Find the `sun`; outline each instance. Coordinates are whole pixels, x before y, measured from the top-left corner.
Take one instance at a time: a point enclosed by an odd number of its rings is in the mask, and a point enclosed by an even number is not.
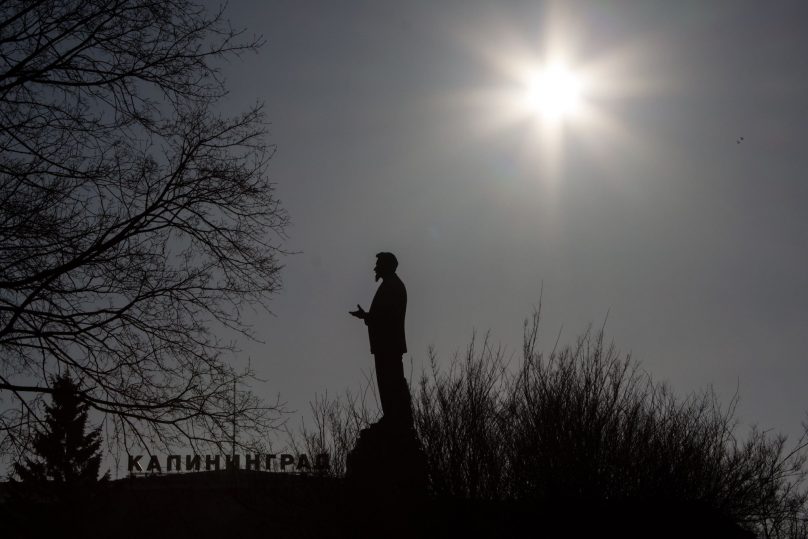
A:
[[[473,84],[464,83],[442,101],[461,123],[463,137],[475,141],[496,142],[513,157],[519,168],[531,174],[537,171],[546,185],[555,185],[566,173],[573,162],[594,159],[609,163],[624,150],[646,155],[637,148],[648,148],[654,139],[651,133],[639,131],[636,123],[626,123],[629,100],[644,99],[665,91],[668,79],[654,71],[654,43],[632,36],[629,41],[606,44],[596,43],[596,34],[587,31],[562,0],[548,0],[539,21],[510,21],[493,16],[482,19],[473,26],[460,25],[456,34],[459,43],[474,61]]]
[[[537,71],[529,80],[526,90],[528,94],[527,98],[536,112],[547,119],[558,120],[575,115],[580,109],[582,98],[582,84],[581,77],[565,64],[556,63],[544,67]]]

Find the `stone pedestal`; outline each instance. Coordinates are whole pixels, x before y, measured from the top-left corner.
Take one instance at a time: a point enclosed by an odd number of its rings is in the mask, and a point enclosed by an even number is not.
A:
[[[356,445],[347,458],[347,478],[350,483],[371,495],[410,496],[426,494],[427,481],[425,456],[418,442],[415,431],[411,428],[388,424],[383,420],[362,430]]]

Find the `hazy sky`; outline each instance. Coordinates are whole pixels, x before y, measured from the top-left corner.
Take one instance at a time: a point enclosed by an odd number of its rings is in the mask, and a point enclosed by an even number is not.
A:
[[[599,327],[609,311],[606,330],[619,349],[631,353],[656,380],[669,382],[681,395],[713,384],[725,402],[739,390],[739,420],[796,435],[808,407],[808,297],[808,2],[686,1],[498,2],[314,2],[296,1],[231,2],[229,19],[268,39],[264,49],[226,66],[231,92],[224,109],[235,112],[258,100],[264,100],[277,152],[269,172],[292,219],[287,248],[300,253],[284,258],[283,289],[271,302],[275,317],[254,316],[255,331],[265,343],[242,343],[243,353],[267,382],[256,389],[269,395],[279,393],[303,417],[315,393],[337,394],[360,385],[372,363],[364,325],[347,314],[359,302],[367,309],[376,288],[372,270],[378,250],[394,251],[409,295],[407,319],[408,356],[417,375],[432,344],[443,362],[467,345],[473,330],[487,331],[519,358],[522,324],[544,288],[541,346],[549,350],[562,326],[561,343],[570,342],[591,323]],[[526,89],[517,76],[558,52],[566,57],[571,69],[587,74],[582,111],[549,128],[538,114],[515,110]]]

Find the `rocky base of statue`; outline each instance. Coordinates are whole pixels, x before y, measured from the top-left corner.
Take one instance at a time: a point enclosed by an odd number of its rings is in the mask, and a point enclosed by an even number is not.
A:
[[[426,469],[426,458],[421,448],[414,430],[410,427],[402,427],[387,423],[383,420],[361,431],[355,447],[348,453],[346,476],[349,483],[367,495],[389,497],[405,496],[409,498],[425,495],[427,482]]]

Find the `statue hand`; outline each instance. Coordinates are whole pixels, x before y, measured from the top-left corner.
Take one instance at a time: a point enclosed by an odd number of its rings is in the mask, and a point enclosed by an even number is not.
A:
[[[357,305],[357,310],[353,311],[349,311],[349,313],[353,316],[361,319],[365,319],[367,315],[367,314],[360,305]]]

